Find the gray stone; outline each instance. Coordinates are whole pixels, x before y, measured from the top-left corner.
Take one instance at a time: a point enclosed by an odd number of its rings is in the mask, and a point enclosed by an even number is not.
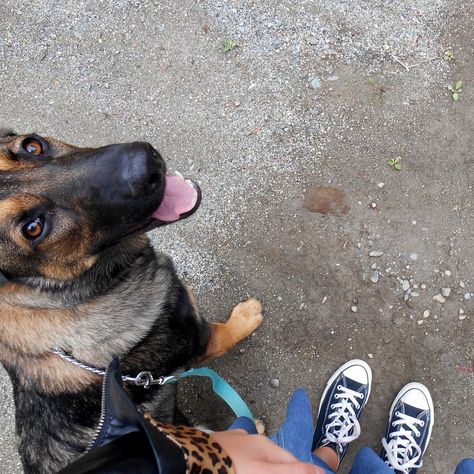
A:
[[[385,253],[382,251],[371,251],[369,254],[370,257],[380,257]]]
[[[312,88],[315,90],[316,90],[320,89],[321,85],[321,82],[319,78],[315,77],[314,78],[310,80],[312,81],[310,83]]]

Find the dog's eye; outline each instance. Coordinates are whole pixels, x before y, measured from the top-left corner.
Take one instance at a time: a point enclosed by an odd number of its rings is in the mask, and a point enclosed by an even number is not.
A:
[[[43,147],[42,143],[38,140],[33,138],[27,138],[27,139],[23,141],[22,146],[24,150],[31,154],[36,155],[41,155],[43,152]]]
[[[44,224],[44,218],[38,217],[23,227],[23,233],[25,237],[31,240],[34,240],[40,237],[43,233],[45,225]]]

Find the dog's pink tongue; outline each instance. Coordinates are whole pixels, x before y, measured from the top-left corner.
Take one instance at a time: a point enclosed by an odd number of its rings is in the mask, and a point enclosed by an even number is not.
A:
[[[198,198],[198,194],[195,188],[188,182],[180,176],[175,176],[167,175],[164,196],[159,208],[153,213],[152,217],[164,222],[173,222],[179,220],[180,216],[192,210],[196,205]]]

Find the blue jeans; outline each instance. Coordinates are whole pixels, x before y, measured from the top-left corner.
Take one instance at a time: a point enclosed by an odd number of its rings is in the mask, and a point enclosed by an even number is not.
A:
[[[311,463],[324,469],[327,474],[334,474],[327,464],[311,452],[314,428],[312,410],[310,400],[306,391],[298,388],[293,394],[288,406],[287,417],[281,427],[270,439],[276,444],[290,452],[301,461]],[[363,447],[357,454],[349,474],[394,474],[393,470],[389,468],[375,452],[369,448]],[[236,429],[241,428],[253,435],[257,432],[254,424],[249,418],[239,417],[229,429]],[[474,474],[474,459],[465,459],[458,466],[454,474]]]

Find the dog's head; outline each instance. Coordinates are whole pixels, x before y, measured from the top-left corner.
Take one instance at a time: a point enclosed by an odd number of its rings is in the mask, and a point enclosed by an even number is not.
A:
[[[158,226],[177,221],[191,215],[200,204],[200,190],[195,184],[180,177],[167,175],[165,162],[160,155],[150,144],[140,142],[112,145],[96,148],[81,148],[34,134],[20,135],[0,129],[0,271],[10,278],[41,276],[57,280],[68,280],[91,268],[102,251],[132,235],[139,234]]]

